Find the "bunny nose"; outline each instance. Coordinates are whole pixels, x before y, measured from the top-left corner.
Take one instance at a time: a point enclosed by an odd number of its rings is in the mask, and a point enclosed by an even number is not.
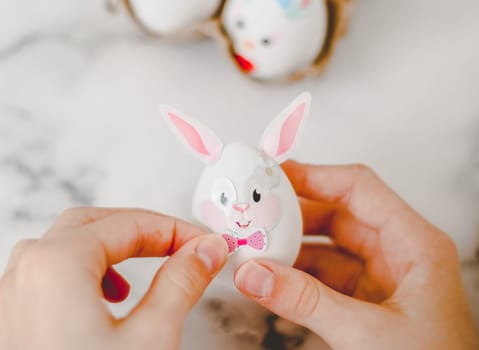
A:
[[[254,42],[251,40],[246,40],[244,43],[244,48],[248,50],[253,49],[255,46]]]
[[[250,205],[251,204],[245,203],[238,203],[233,206],[233,209],[241,213],[243,213],[247,211],[249,209]]]

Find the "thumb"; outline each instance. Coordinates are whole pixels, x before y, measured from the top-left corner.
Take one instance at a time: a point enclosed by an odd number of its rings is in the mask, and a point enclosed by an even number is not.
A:
[[[273,261],[266,260],[248,261],[237,269],[235,276],[235,283],[238,289],[244,294],[278,315],[307,328],[318,334],[333,348],[355,347],[362,338],[367,338],[367,333],[360,331],[376,327],[383,323],[389,312],[377,305],[360,301],[334,291],[313,277],[303,272]]]
[[[197,302],[213,278],[225,264],[227,257],[227,247],[225,241],[220,236],[212,234],[206,234],[191,240],[174,253],[162,266],[154,278],[150,288],[140,303],[131,314],[130,321],[135,322],[142,328],[147,322],[155,325],[153,331],[157,334],[159,325],[175,327],[180,327],[189,312]]]

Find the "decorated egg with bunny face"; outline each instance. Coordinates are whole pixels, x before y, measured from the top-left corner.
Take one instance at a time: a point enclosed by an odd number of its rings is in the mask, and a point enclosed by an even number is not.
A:
[[[130,11],[139,24],[147,31],[158,36],[165,36],[182,33],[193,29],[202,25],[214,16],[218,12],[223,0],[176,0],[172,1],[158,0],[125,0]]]
[[[162,106],[162,113],[173,131],[192,154],[207,165],[199,179],[193,198],[193,216],[213,232],[222,236],[227,243],[230,258],[225,270],[230,277],[237,266],[252,258],[271,258],[292,265],[297,257],[302,239],[302,220],[300,208],[294,189],[279,165],[288,158],[309,112],[310,102],[310,95],[306,93],[300,96],[275,119],[264,132],[258,149],[243,143],[224,144],[211,130],[199,122],[170,107]]]
[[[311,65],[319,55],[326,41],[328,29],[328,8],[325,0],[228,0],[225,5],[222,15],[222,24],[230,42],[232,54],[241,70],[254,78],[265,80],[278,79],[287,77],[294,73]]]

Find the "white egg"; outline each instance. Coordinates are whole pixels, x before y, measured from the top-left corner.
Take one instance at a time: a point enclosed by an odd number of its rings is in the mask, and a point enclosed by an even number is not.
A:
[[[326,39],[328,23],[328,12],[325,0],[228,0],[222,14],[222,24],[232,43],[233,54],[238,64],[244,72],[255,78],[267,80],[287,77],[293,73],[312,64],[319,55]]]
[[[232,285],[232,279],[235,269],[244,262],[256,258],[267,258],[276,260],[291,266],[296,260],[302,241],[302,219],[300,206],[294,190],[286,175],[279,166],[270,158],[262,155],[261,151],[242,143],[225,144],[220,160],[205,168],[197,184],[193,198],[193,214],[196,220],[213,232],[220,234],[225,238],[232,249],[228,262],[218,279],[228,285]],[[218,184],[222,185],[226,181],[230,182],[232,190],[223,186],[220,192],[214,191]],[[271,187],[263,180],[274,176],[278,178]],[[229,203],[222,204],[221,199],[224,193]],[[271,175],[265,175],[266,169],[272,169]],[[257,188],[259,195],[255,198],[254,194]]]
[[[177,0],[173,1],[151,0],[129,0],[130,7],[138,21],[148,30],[153,33],[160,35],[165,35],[174,34],[190,27],[197,26],[210,19],[218,10],[222,2],[221,0]]]
[[[266,129],[257,148],[241,143],[224,144],[214,132],[201,123],[168,106],[161,106],[162,113],[173,132],[194,156],[205,163],[205,167],[194,192],[192,209],[195,219],[215,234],[221,235],[226,241],[230,257],[220,276],[222,281],[227,285],[233,286],[233,273],[237,267],[248,260],[256,258],[268,258],[292,265],[297,257],[302,241],[302,219],[300,206],[294,190],[288,178],[279,165],[288,158],[309,114],[311,96],[307,93],[301,95],[273,120]]]

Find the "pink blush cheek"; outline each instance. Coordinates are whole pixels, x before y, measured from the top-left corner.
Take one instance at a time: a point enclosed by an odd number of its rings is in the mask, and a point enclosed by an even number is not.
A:
[[[282,41],[284,36],[282,32],[280,32],[276,33],[273,37],[274,44],[275,43],[277,43]]]
[[[234,4],[232,9],[232,13],[236,15],[237,16],[242,16],[243,14],[243,9],[242,4],[238,1],[235,3]]]
[[[228,228],[227,219],[225,215],[223,211],[216,207],[216,205],[211,201],[204,201],[201,206],[201,213],[203,222],[212,230],[218,233]]]
[[[253,203],[250,210],[249,209],[249,214],[252,221],[252,224],[256,227],[270,228],[274,226],[279,222],[281,214],[281,210],[280,199],[275,196],[266,196],[259,204]]]

